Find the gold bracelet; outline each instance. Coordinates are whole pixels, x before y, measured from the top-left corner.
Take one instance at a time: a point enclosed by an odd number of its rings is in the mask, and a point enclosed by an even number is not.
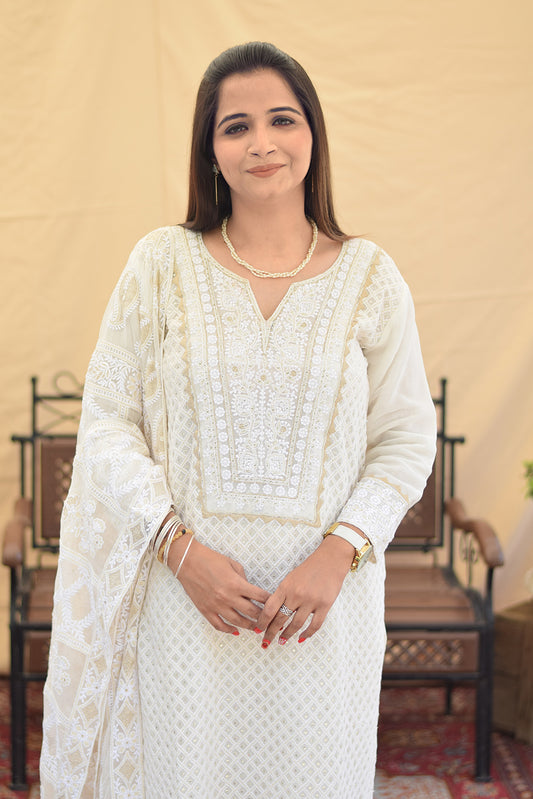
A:
[[[193,531],[189,529],[184,526],[181,526],[171,534],[162,542],[160,546],[157,555],[158,562],[165,563],[165,552],[168,554],[170,548],[173,543],[185,534],[193,535]]]

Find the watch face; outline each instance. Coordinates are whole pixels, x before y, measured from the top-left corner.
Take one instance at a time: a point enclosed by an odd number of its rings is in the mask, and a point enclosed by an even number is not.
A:
[[[353,571],[359,570],[370,556],[372,552],[373,548],[369,541],[365,541],[364,546],[360,550],[356,550],[356,553],[351,567]]]

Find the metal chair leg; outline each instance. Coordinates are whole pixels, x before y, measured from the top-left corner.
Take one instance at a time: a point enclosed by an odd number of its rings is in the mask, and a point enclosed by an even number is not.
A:
[[[10,786],[11,790],[23,790],[27,789],[26,768],[26,686],[23,676],[23,637],[20,630],[12,630],[11,637],[11,746],[12,782]]]
[[[491,749],[492,727],[493,679],[493,632],[490,628],[480,638],[480,678],[477,685],[476,698],[476,762],[475,775],[476,781],[484,782],[491,780]]]
[[[445,686],[446,693],[445,714],[450,716],[452,712],[452,699],[453,685],[451,682],[447,682]]]
[[[475,755],[476,759],[475,772],[476,781],[485,782],[491,779],[490,771],[491,763],[491,699],[488,679],[481,679],[478,684],[476,692],[476,719],[475,724],[476,734],[476,742]]]

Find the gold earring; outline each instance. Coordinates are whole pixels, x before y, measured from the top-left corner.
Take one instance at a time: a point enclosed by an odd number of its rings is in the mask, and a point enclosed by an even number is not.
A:
[[[213,163],[214,183],[215,203],[217,207],[218,205],[218,176],[220,172],[216,163]]]

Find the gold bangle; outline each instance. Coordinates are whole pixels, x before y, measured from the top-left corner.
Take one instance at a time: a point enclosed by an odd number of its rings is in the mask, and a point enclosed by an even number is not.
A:
[[[162,563],[164,562],[164,556],[165,550],[168,552],[173,543],[185,534],[193,535],[193,532],[189,529],[183,526],[178,529],[171,535],[170,540],[168,538],[163,541],[158,551],[157,556],[158,561]]]

